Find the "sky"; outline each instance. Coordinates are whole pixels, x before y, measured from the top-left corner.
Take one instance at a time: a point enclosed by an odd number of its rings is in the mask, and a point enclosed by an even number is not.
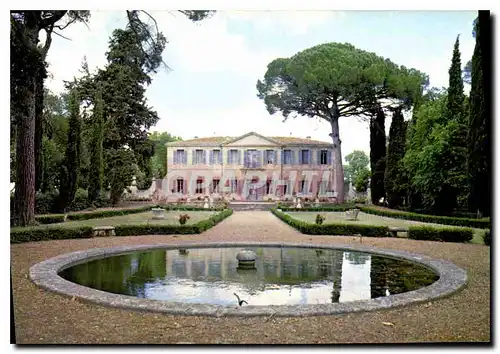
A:
[[[331,129],[327,123],[314,118],[300,117],[288,119],[285,123],[281,114],[270,115],[257,95],[256,82],[264,76],[268,63],[279,57],[289,57],[302,50],[326,42],[348,42],[361,49],[372,52],[389,59],[397,64],[415,68],[428,74],[431,86],[446,87],[454,42],[459,34],[462,66],[472,57],[475,41],[472,35],[472,23],[477,15],[477,11],[219,11],[211,18],[194,24],[178,13],[166,11],[151,11],[168,42],[162,57],[171,70],[159,70],[146,92],[149,105],[158,112],[160,120],[150,131],[165,131],[185,139],[206,136],[239,136],[251,131],[270,136],[287,136],[306,137],[329,142]],[[63,81],[80,75],[79,70],[85,55],[91,69],[104,67],[109,38],[113,30],[126,26],[125,11],[93,11],[88,28],[82,24],[73,25],[63,31],[70,40],[55,36],[48,56],[49,70],[52,76],[46,83],[53,92],[63,91]],[[369,154],[369,125],[353,116],[339,120],[343,157],[355,150],[362,150]],[[390,126],[389,118],[386,123],[387,134]]]

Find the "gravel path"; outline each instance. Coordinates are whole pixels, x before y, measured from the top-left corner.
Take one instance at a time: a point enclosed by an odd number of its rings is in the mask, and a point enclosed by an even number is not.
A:
[[[490,248],[482,245],[429,242],[387,238],[363,238],[363,244],[386,248],[398,249],[450,260],[468,271],[470,282],[464,290],[448,298],[427,303],[383,311],[316,317],[288,318],[224,318],[181,316],[134,312],[83,303],[39,289],[28,279],[29,267],[40,261],[64,253],[96,247],[110,247],[118,245],[215,241],[275,241],[306,242],[321,244],[359,244],[359,238],[347,236],[315,236],[303,235],[282,222],[268,212],[237,212],[210,230],[200,235],[164,236],[141,236],[49,241],[11,245],[11,258],[17,343],[49,344],[58,343],[126,343],[130,344],[155,343],[223,343],[232,344],[255,343],[273,344],[354,343],[451,342],[490,342]],[[392,322],[394,326],[387,326],[382,322]]]

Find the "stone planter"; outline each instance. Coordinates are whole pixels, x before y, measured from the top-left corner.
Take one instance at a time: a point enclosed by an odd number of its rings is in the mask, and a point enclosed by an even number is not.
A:
[[[358,209],[353,209],[346,211],[346,219],[349,220],[357,220],[358,215],[360,210]]]
[[[165,209],[161,208],[151,208],[153,215],[152,219],[156,220],[161,219],[165,219]]]

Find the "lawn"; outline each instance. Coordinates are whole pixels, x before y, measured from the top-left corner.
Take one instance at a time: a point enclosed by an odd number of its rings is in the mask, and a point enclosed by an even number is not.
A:
[[[364,213],[360,211],[358,215],[358,220],[356,221],[346,220],[345,212],[318,212],[320,214],[326,217],[324,223],[340,223],[345,224],[368,225],[396,227],[425,226],[429,226],[438,228],[457,227],[439,224],[400,219],[393,218]],[[287,214],[296,219],[308,222],[309,223],[315,223],[317,212],[287,212]],[[483,244],[483,236],[486,229],[481,229],[473,228],[474,232],[474,235],[471,243]]]
[[[159,225],[172,224],[179,225],[179,215],[184,214],[188,214],[190,217],[186,224],[193,224],[206,219],[217,212],[211,211],[170,211],[165,213],[165,219],[161,220],[152,220],[152,212],[147,212],[102,218],[91,219],[87,220],[69,221],[62,223],[57,223],[37,226],[40,227],[67,227],[90,226],[112,226],[133,224],[136,225],[143,225],[152,224]]]

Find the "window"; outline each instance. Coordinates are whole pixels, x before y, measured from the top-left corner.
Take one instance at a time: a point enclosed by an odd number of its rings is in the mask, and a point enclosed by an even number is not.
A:
[[[213,150],[212,153],[212,164],[221,164],[222,162],[222,157],[221,150]]]
[[[176,184],[176,189],[175,189],[177,193],[184,193],[184,180],[182,179],[177,179]]]
[[[328,155],[327,150],[321,150],[320,153],[320,163],[321,165],[325,165],[328,164],[328,160],[327,155]]]
[[[290,150],[283,150],[284,154],[284,159],[283,164],[292,164],[292,151]]]
[[[283,187],[283,195],[287,195],[288,189],[288,184],[284,184]]]
[[[266,194],[271,194],[271,182],[272,184],[271,180],[267,180],[266,183]]]
[[[310,151],[308,150],[301,150],[301,160],[302,164],[310,164]]]
[[[228,162],[230,164],[239,164],[239,151],[234,149],[230,150],[229,149]]]
[[[320,195],[324,195],[326,193],[328,184],[328,181],[320,181],[319,184],[319,193]]]
[[[185,164],[186,162],[186,158],[185,151],[183,150],[175,150],[174,153],[174,164]]]
[[[196,184],[196,189],[195,193],[198,194],[204,193],[203,192],[203,187],[202,189],[203,180],[201,179],[197,179]]]
[[[306,180],[301,180],[299,184],[299,193],[307,193],[306,187],[307,183]]]
[[[200,150],[198,148],[195,152],[193,159],[193,164],[204,164],[205,162],[205,157],[204,150]]]
[[[259,168],[261,165],[262,152],[255,149],[249,149],[244,152],[244,166],[247,168]]]
[[[220,189],[219,186],[220,180],[216,178],[214,178],[212,182],[212,192],[215,193],[219,193]]]
[[[231,179],[230,182],[230,193],[236,193],[237,191],[237,180],[235,179]]]
[[[266,150],[265,155],[265,162],[268,164],[276,164],[276,160],[275,151],[273,150]]]

